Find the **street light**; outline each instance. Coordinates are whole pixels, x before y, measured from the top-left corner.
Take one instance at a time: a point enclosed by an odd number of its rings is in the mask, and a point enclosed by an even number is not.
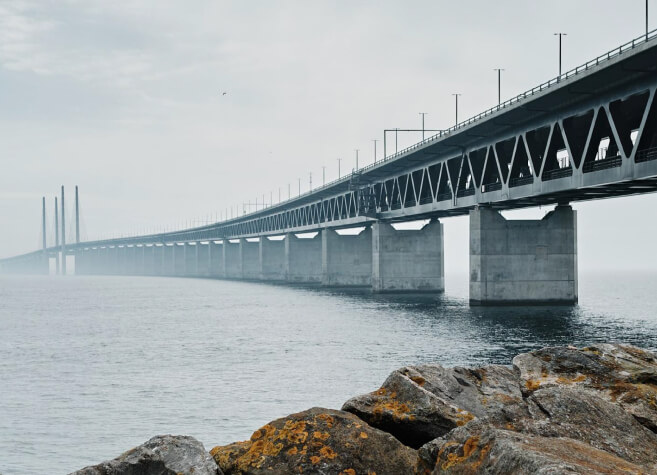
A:
[[[648,24],[649,14],[648,16],[649,10],[649,2],[650,1],[646,0],[645,5],[645,18],[646,34],[646,38],[645,36],[646,42],[648,39],[649,28]]]
[[[322,174],[323,182],[322,180],[322,185],[325,186],[325,172],[326,166],[322,166],[323,173]]]
[[[495,68],[494,71],[497,71],[498,75],[498,107],[501,103],[501,72],[505,70],[501,68]]]
[[[558,80],[560,80],[562,72],[562,38],[563,36],[567,36],[567,33],[554,33],[554,35],[559,37],[559,76]]]
[[[425,115],[429,114],[425,112],[421,112],[419,113],[422,117],[422,138],[423,142],[425,138]]]
[[[341,158],[337,158],[338,164],[338,179],[342,178],[341,177],[341,173],[340,168],[341,160],[342,160]]]
[[[358,155],[359,149],[355,149],[356,157],[355,156],[356,160],[356,172],[358,169]]]
[[[455,97],[455,122],[457,126],[458,124],[458,97],[463,94],[457,93],[453,93],[455,94],[451,94]]]
[[[374,163],[376,163],[377,157],[377,144],[378,140],[377,139],[373,139],[374,147]]]

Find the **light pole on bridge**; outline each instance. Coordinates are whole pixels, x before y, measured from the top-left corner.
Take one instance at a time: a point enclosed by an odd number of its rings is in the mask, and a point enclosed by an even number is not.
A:
[[[422,139],[424,142],[425,136],[425,115],[429,114],[425,112],[420,112],[419,115],[421,115],[422,119]]]
[[[559,37],[559,75],[558,80],[562,79],[561,78],[562,72],[562,38],[563,36],[567,36],[567,33],[565,33],[559,32],[561,33],[554,33],[554,35]]]
[[[374,163],[376,163],[377,157],[377,144],[378,140],[377,139],[373,139],[374,147]]]
[[[455,97],[455,125],[458,125],[458,97],[463,94],[458,93],[453,93],[455,94],[451,94]]]
[[[358,157],[359,149],[355,149],[355,153],[356,157],[355,155],[356,165],[356,170],[357,172],[359,167],[358,162]]]
[[[497,71],[498,81],[498,107],[501,103],[501,72],[505,70],[501,68],[495,68],[494,71]]]
[[[326,166],[322,166],[322,171],[323,169],[322,176],[322,185],[325,186],[325,172]]]
[[[337,158],[338,164],[338,179],[342,178],[341,177],[341,172],[340,167],[342,158],[341,160],[341,158]]]

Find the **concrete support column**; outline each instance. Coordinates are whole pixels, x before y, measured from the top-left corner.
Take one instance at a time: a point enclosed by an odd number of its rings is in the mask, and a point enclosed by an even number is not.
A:
[[[209,254],[210,242],[206,243],[196,242],[196,267],[198,276],[210,276],[210,269]]]
[[[223,242],[220,244],[216,242],[211,240],[208,246],[208,255],[209,275],[212,277],[218,277],[225,278],[225,267],[224,263]]]
[[[322,230],[322,285],[329,286],[355,286],[360,287],[371,286],[372,274],[372,229],[368,227],[357,235],[340,235],[333,230],[329,229]]]
[[[295,283],[321,283],[322,277],[322,238],[320,232],[313,238],[299,238],[293,233],[287,233],[284,241],[285,249],[285,277],[288,282]]]
[[[285,269],[286,248],[284,240],[271,240],[264,236],[260,237],[259,250],[260,279],[274,281],[284,281],[286,276]]]
[[[172,276],[176,275],[176,253],[175,248],[178,246],[174,243],[170,245],[165,244],[163,247],[163,254],[162,271],[162,275],[168,276]]]
[[[242,279],[255,280],[260,279],[260,254],[259,250],[260,246],[260,242],[251,242],[244,238],[239,239],[239,251],[242,269]]]
[[[227,278],[242,279],[242,262],[240,250],[240,243],[233,243],[226,239],[223,242],[223,259],[225,266],[225,277]]]
[[[198,275],[197,264],[197,243],[184,243],[184,270],[183,275],[188,276],[194,276]]]
[[[184,243],[180,244],[178,243],[174,243],[173,248],[173,275],[178,276],[185,275],[186,270],[185,268],[186,254],[185,250],[186,250]]]
[[[389,223],[377,222],[372,226],[372,287],[374,292],[397,292],[401,291],[420,292],[444,292],[444,263],[443,224],[436,220],[432,220],[420,230],[396,230]]]
[[[540,220],[507,220],[496,211],[484,208],[476,209],[470,212],[470,304],[525,304],[576,303],[578,298],[577,255],[577,229],[576,212],[568,205],[558,207]]]

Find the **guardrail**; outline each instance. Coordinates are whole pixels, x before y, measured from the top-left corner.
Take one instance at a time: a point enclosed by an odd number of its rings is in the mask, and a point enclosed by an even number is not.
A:
[[[573,172],[573,168],[567,167],[569,168],[563,168],[546,171],[543,174],[542,181],[548,181],[556,179],[568,177],[572,176]]]
[[[612,157],[607,157],[601,160],[597,160],[585,163],[584,162],[583,169],[583,173],[589,173],[595,171],[613,168],[620,167],[622,164],[622,159],[620,155],[617,155]]]
[[[652,147],[654,148],[645,149],[637,152],[635,159],[635,163],[647,162],[648,161],[657,160],[657,147]]]

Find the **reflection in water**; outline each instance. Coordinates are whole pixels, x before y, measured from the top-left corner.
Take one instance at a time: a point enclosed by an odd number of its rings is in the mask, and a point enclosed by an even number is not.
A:
[[[449,277],[445,295],[374,295],[370,293],[212,280],[128,277],[0,278],[0,472],[7,474],[64,473],[116,455],[160,432],[194,435],[208,447],[248,438],[254,429],[275,418],[316,405],[337,408],[351,396],[376,389],[391,371],[404,365],[438,362],[445,365],[509,364],[517,353],[549,345],[569,344],[584,345],[604,341],[619,341],[657,350],[657,320],[653,311],[657,303],[657,274],[600,275],[580,276],[580,305],[571,307],[468,307],[467,280]]]

